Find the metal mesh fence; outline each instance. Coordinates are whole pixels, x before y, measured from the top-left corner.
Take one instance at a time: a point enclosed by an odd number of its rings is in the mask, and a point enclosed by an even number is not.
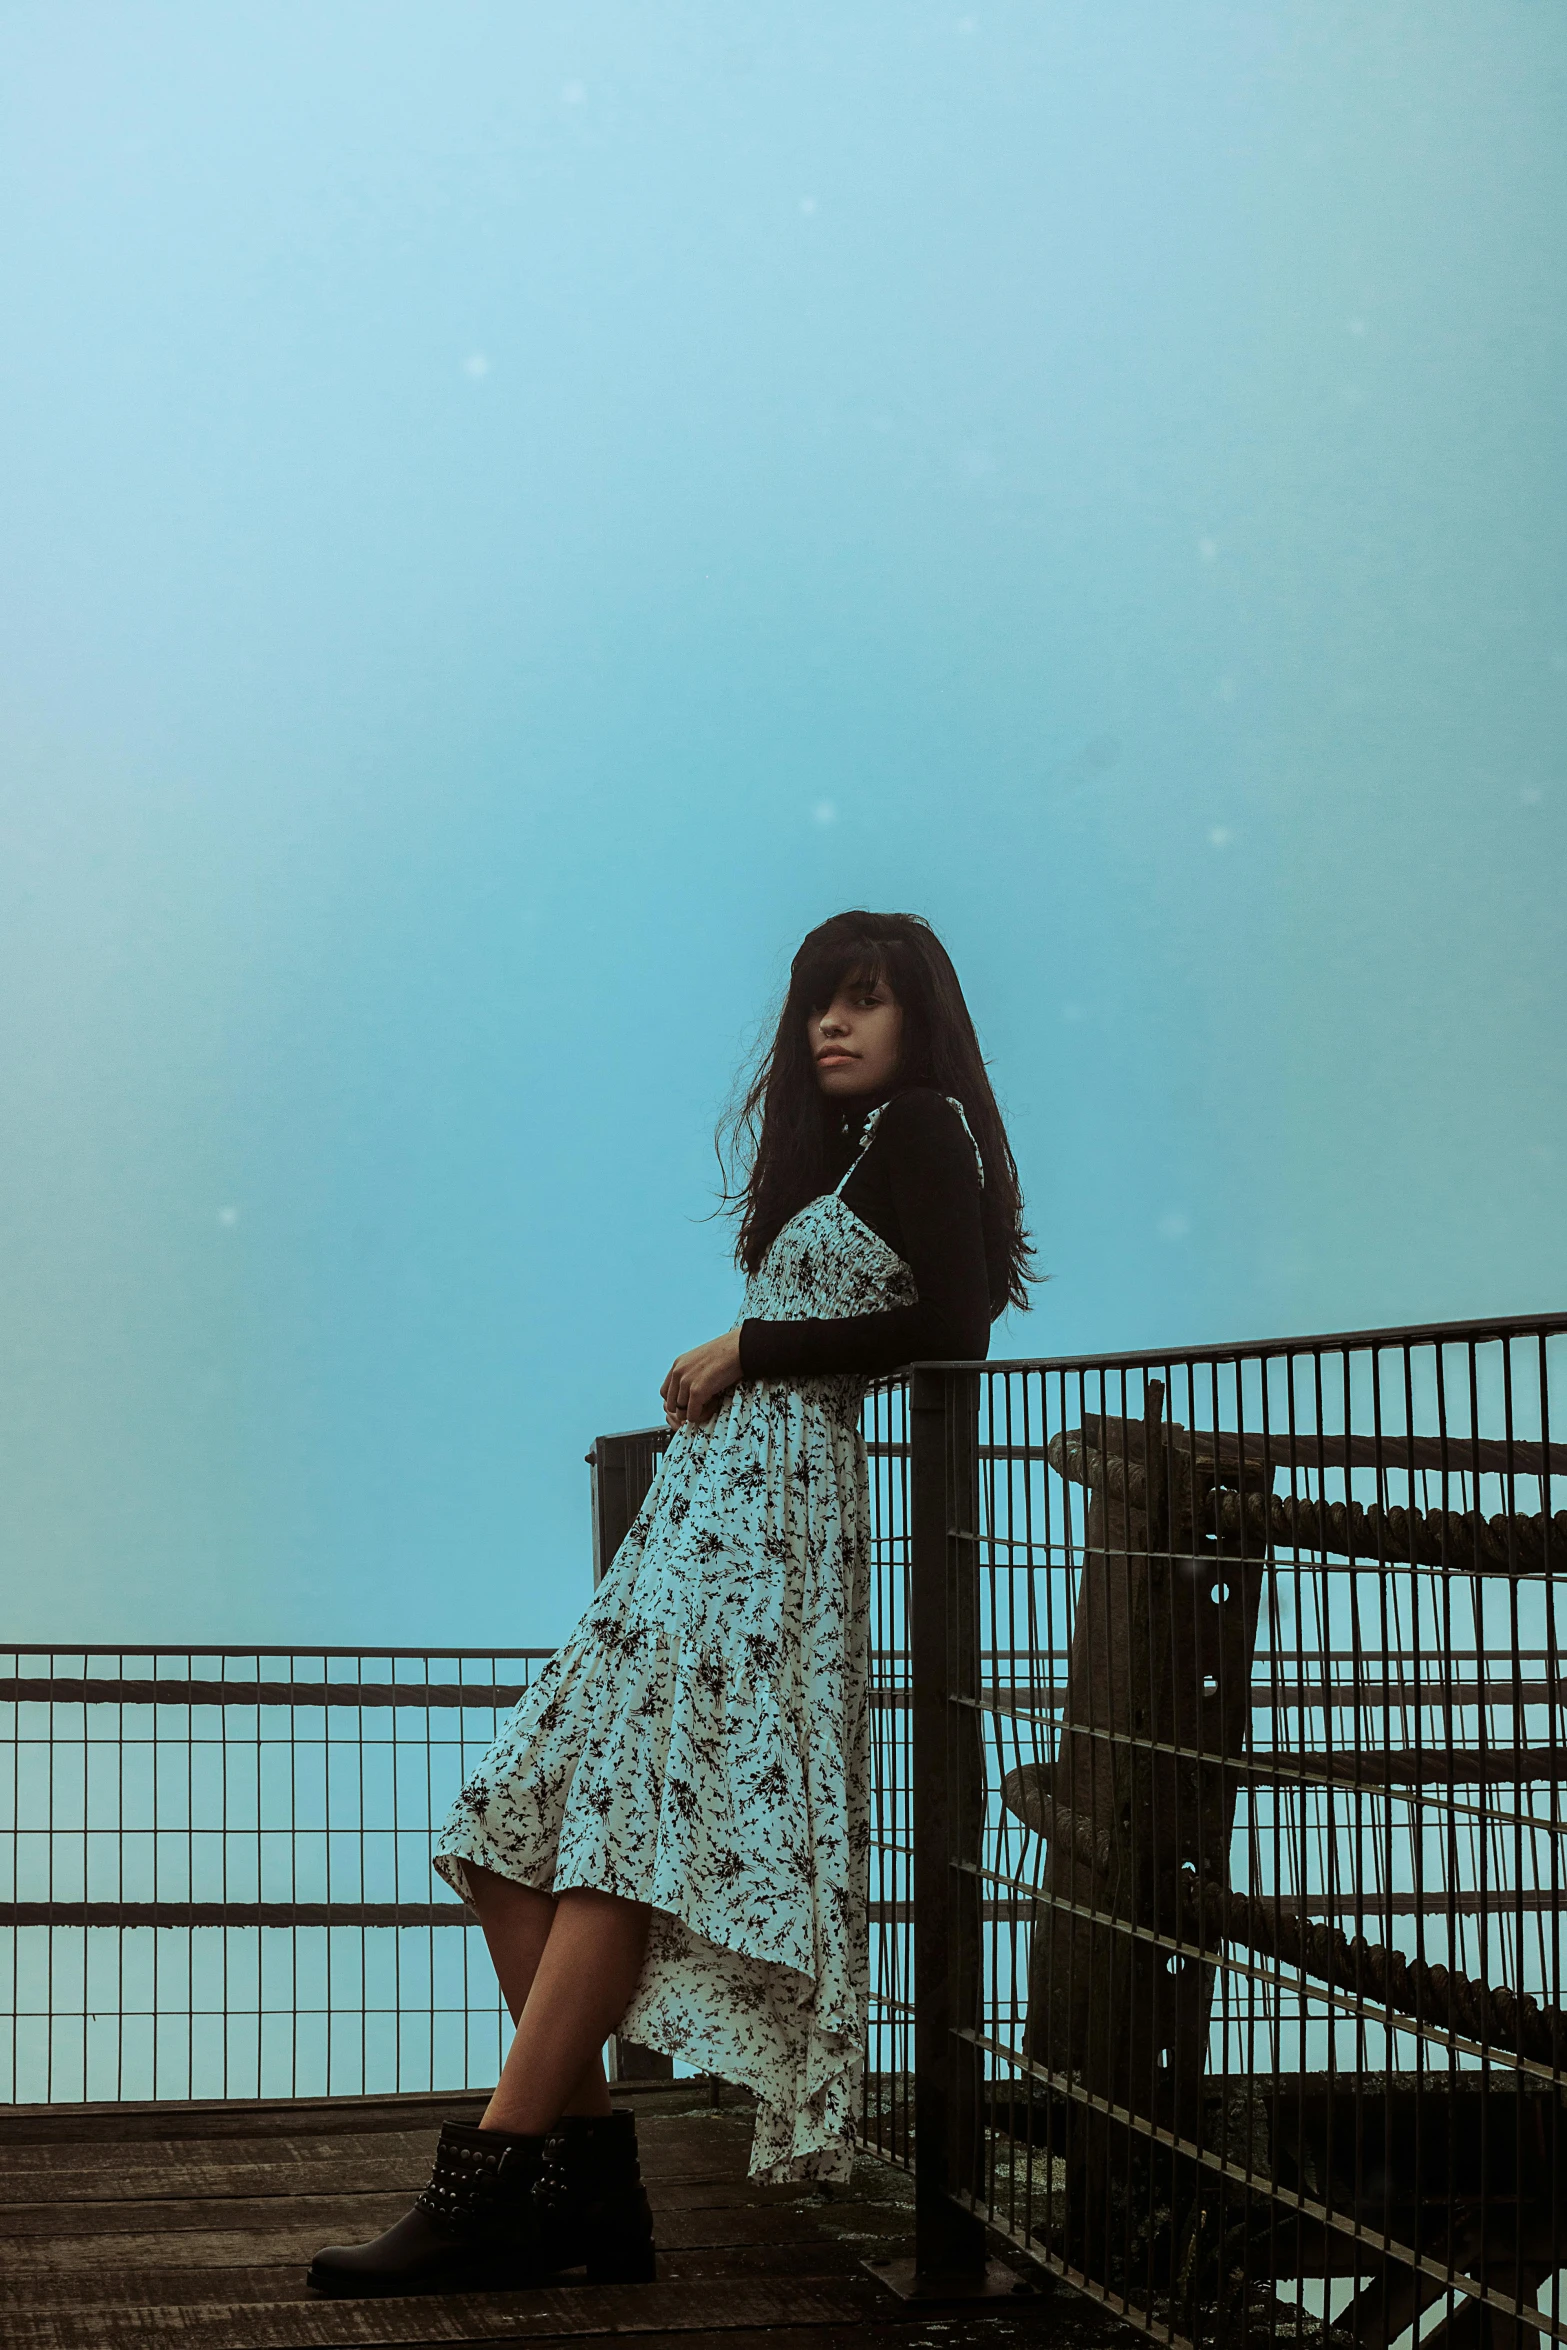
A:
[[[910,1439],[906,1382],[880,1383],[867,1398],[864,1422],[871,1487],[871,1653],[868,1691],[872,1790],[869,1851],[869,2008],[860,2136],[868,2148],[906,2168],[913,2159],[914,2085],[914,1995],[911,1928],[913,1897],[911,1738],[912,1677],[909,1641],[910,1577]]]
[[[0,2047],[0,2097],[17,2101],[317,2095],[480,2085],[495,2078],[506,2022],[481,1937],[430,1874],[430,1832],[548,1651],[72,1650],[23,1647],[0,1652],[0,1985],[10,2030]]]
[[[921,1374],[944,1383],[946,1555],[915,1558],[916,1605],[944,1613],[945,1743],[915,1757],[914,1772],[945,1772],[950,2008],[943,2054],[949,2197],[1158,2335],[1195,2343],[1312,2338],[1359,2346],[1562,2334],[1560,2181],[1564,1726],[1559,1579],[1567,1554],[1567,1446],[1551,1440],[1565,1344],[1559,1322],[1373,1335],[1124,1361]]]

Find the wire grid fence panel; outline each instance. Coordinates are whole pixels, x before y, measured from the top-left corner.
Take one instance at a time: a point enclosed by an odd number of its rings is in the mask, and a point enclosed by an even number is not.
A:
[[[1111,1362],[1018,1366],[985,1374],[978,1435],[979,1686],[950,1692],[976,1721],[986,1760],[982,1849],[966,1857],[985,1940],[977,2039],[985,2081],[972,2196],[990,2222],[1156,2334],[1172,2339],[1457,2344],[1567,2333],[1562,2304],[1563,1786],[1567,1773],[1559,1577],[1567,1561],[1567,1448],[1554,1438],[1566,1345],[1560,1320]]]
[[[494,2081],[508,2026],[480,1933],[430,1871],[430,1834],[548,1650],[21,1648],[0,1651],[0,1985],[12,2026],[0,2049],[0,2096],[9,2101],[277,2097],[451,2089]]]
[[[0,1993],[11,2029],[0,2047],[0,2098],[13,2102],[356,2094],[483,2085],[495,2078],[509,2029],[480,1933],[429,1871],[431,1831],[550,1651],[23,1647],[0,1651]],[[870,2000],[863,2126],[868,2147],[906,2165],[912,2146],[906,1382],[891,1379],[872,1389],[864,1413],[872,1497]],[[604,1570],[651,1483],[668,1431],[649,1428],[595,1446],[595,1510]]]
[[[912,1801],[909,1629],[910,1518],[908,1382],[898,1379],[878,1382],[867,1396],[863,1420],[870,1479],[870,1647],[869,1998],[860,2137],[865,2149],[906,2168],[913,2159]]]

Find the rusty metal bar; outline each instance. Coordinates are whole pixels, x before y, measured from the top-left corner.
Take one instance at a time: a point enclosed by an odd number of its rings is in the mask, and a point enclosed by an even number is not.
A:
[[[977,1599],[972,1552],[974,1520],[972,1375],[927,1374],[916,1368],[911,1377],[911,1531],[909,1644],[912,1670],[911,1768],[914,1917],[915,2083],[915,2274],[926,2287],[982,2274],[987,2260],[983,2226],[958,2198],[973,2194],[978,2115],[977,2060],[956,2036],[978,2013],[975,1889],[951,1867],[976,1844],[980,1830],[977,1742],[970,1717],[955,1717],[948,1693],[962,1690],[977,1664]]]
[[[0,1678],[0,1703],[194,1708],[201,1707],[333,1708],[344,1710],[407,1708],[415,1711],[514,1708],[526,1691],[526,1682],[502,1683],[282,1680],[231,1681],[193,1678],[188,1680],[55,1676]],[[548,1648],[517,1652],[541,1663],[551,1654]]]
[[[591,1472],[593,1553],[593,1581],[596,1588],[609,1571],[648,1494],[670,1434],[669,1429],[653,1427],[599,1436],[585,1458]],[[611,2037],[609,2059],[610,2073],[615,2080],[665,2080],[674,2078],[673,2058],[616,2034]]]

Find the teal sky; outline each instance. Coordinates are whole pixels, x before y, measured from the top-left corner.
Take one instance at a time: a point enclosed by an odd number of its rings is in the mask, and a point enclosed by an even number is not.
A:
[[[713,1119],[805,927],[847,903],[918,909],[948,938],[993,1063],[1051,1284],[996,1351],[1050,1354],[1561,1306],[1567,1295],[1562,973],[1567,783],[1567,12],[1526,0],[1327,4],[627,4],[10,2],[0,23],[0,435],[6,480],[0,644],[0,1528],[9,1622],[29,1637],[553,1642],[587,1593],[587,1441],[651,1418],[669,1357],[732,1321],[739,1291],[711,1205]]]

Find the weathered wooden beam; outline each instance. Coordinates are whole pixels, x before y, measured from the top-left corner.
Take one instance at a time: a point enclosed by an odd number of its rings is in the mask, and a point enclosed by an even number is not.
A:
[[[1509,2052],[1558,2069],[1567,2058],[1567,2015],[1507,1986],[1491,1986],[1391,1948],[1346,1936],[1340,1928],[1310,1919],[1290,1903],[1242,1892],[1183,1871],[1179,1884],[1179,1907],[1184,1927],[1205,1946],[1216,1949],[1225,1942],[1243,1945],[1373,2003],[1483,2046]]]
[[[1193,1481],[1189,1525],[1177,1542],[1211,1542],[1217,1555],[1258,1558],[1274,1547],[1334,1554],[1373,1565],[1406,1563],[1517,1577],[1537,1576],[1567,1567],[1567,1511],[1543,1514],[1419,1511],[1349,1502],[1326,1502],[1301,1494],[1278,1495],[1265,1490],[1270,1464],[1246,1462],[1233,1469],[1240,1485],[1229,1488],[1218,1482],[1218,1464],[1192,1460],[1177,1446],[1173,1460]],[[1118,1448],[1101,1451],[1077,1430],[1055,1434],[1046,1448],[1052,1465],[1064,1478],[1116,1496],[1133,1512],[1146,1510],[1146,1470],[1141,1460]]]
[[[1158,1939],[1179,1932],[1173,1885],[1183,1863],[1206,1874],[1227,1859],[1238,1782],[1226,1762],[1243,1753],[1267,1547],[1249,1561],[1176,1559],[1175,1546],[1190,1550],[1190,1474],[1163,1421],[1163,1388],[1149,1380],[1145,1422],[1127,1428],[1126,1454],[1110,1477],[1103,1454],[1074,1434],[1070,1469],[1091,1486],[1056,1755],[1048,1786],[1035,1774],[1008,1780],[1038,1796],[1034,1814],[1042,1828],[1046,1796],[1057,1833],[1048,1845],[1032,1947],[1025,2055],[1078,2080],[1092,2095],[1190,2137],[1197,2128],[1215,1964],[1195,1959],[1171,1967]],[[1108,2254],[1116,2178],[1141,2156],[1102,2110],[1074,2109],[1067,2158],[1071,2256],[1091,2268]]]
[[[1249,1431],[1190,1429],[1173,1422],[1168,1429],[1173,1446],[1200,1461],[1303,1470],[1344,1466],[1457,1475],[1493,1474],[1538,1477],[1544,1473],[1567,1476],[1567,1445],[1451,1434],[1446,1437],[1317,1433],[1311,1430],[1274,1428]],[[1141,1422],[1085,1413],[1081,1430],[1088,1443],[1115,1454],[1124,1446],[1130,1458],[1141,1458]]]

